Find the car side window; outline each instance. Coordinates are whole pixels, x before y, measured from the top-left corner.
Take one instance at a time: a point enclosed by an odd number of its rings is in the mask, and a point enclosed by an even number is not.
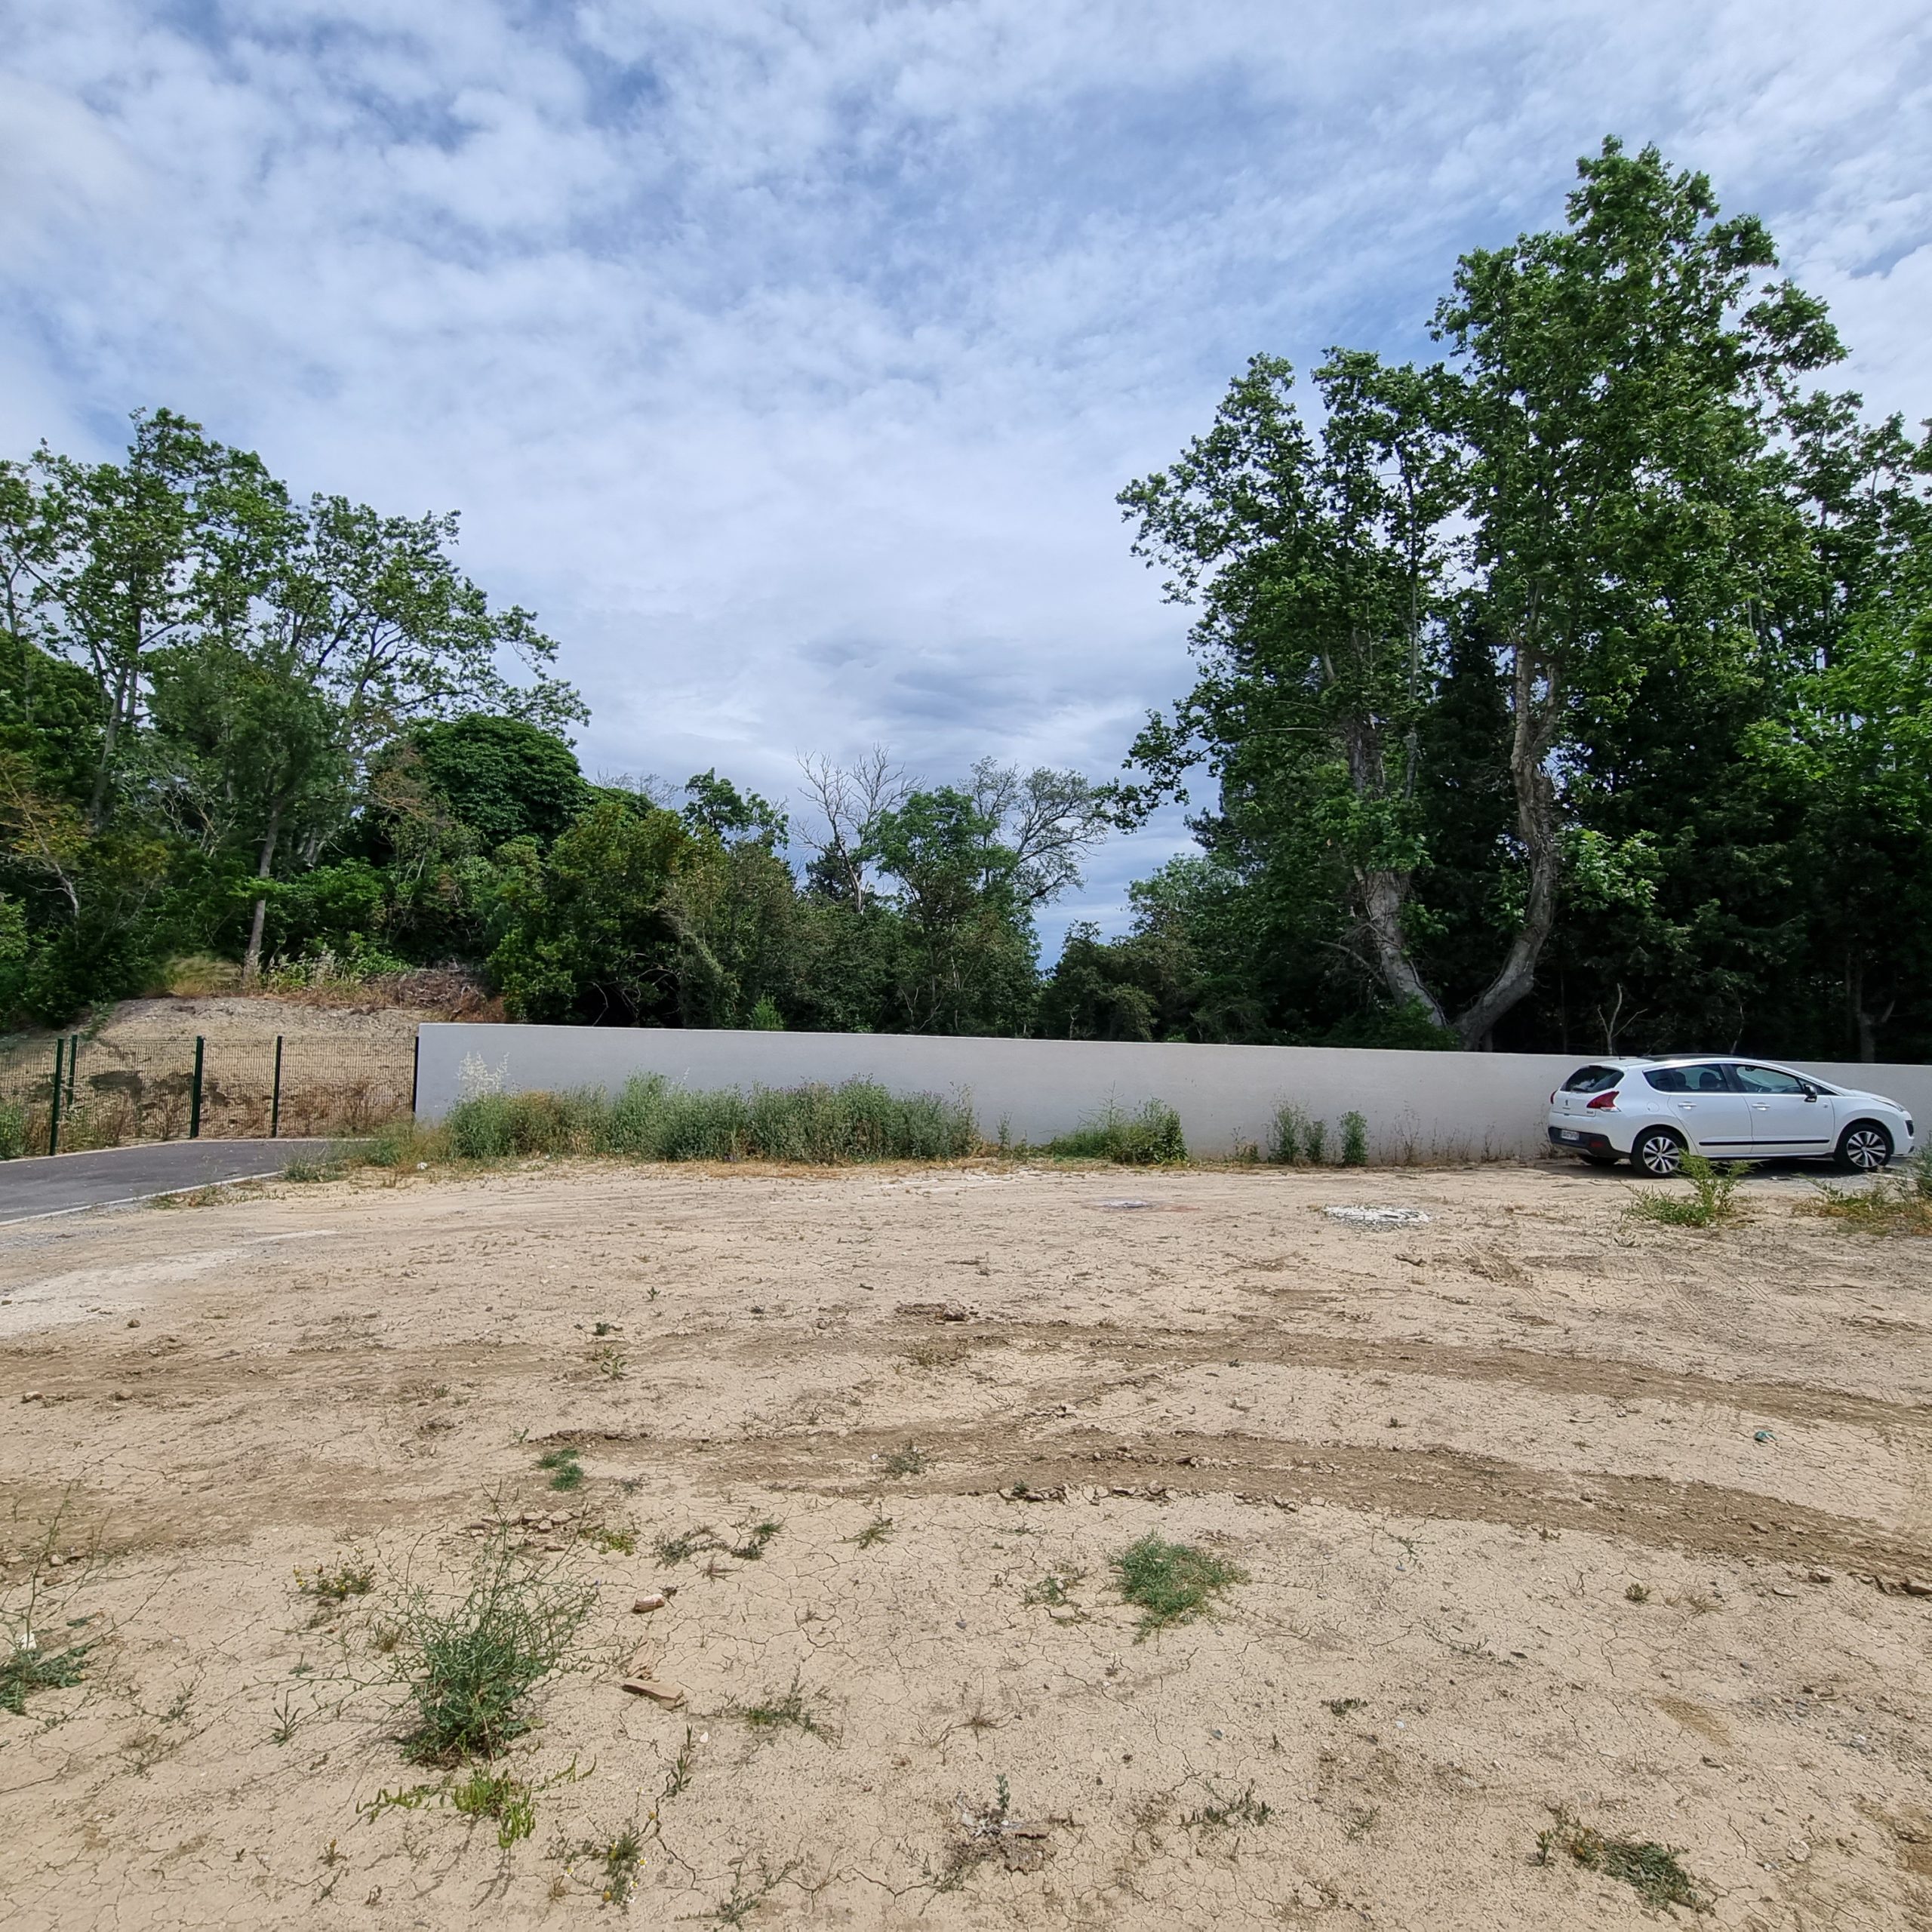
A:
[[[1740,1086],[1749,1093],[1765,1094],[1802,1095],[1808,1091],[1807,1083],[1797,1075],[1782,1069],[1740,1064],[1734,1069]]]
[[[1723,1069],[1717,1066],[1701,1065],[1684,1067],[1668,1067],[1646,1070],[1645,1079],[1656,1091],[1676,1094],[1717,1094],[1728,1091]]]

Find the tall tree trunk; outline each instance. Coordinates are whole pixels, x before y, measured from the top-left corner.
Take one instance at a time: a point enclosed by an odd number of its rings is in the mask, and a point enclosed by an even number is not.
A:
[[[1374,952],[1377,966],[1388,989],[1400,1003],[1419,1002],[1435,1025],[1446,1027],[1449,1023],[1439,1004],[1417,970],[1401,927],[1401,910],[1411,889],[1414,874],[1406,870],[1381,869],[1357,872],[1357,887],[1364,921]]]
[[[1554,928],[1559,869],[1555,791],[1546,765],[1559,715],[1559,692],[1553,672],[1541,697],[1537,695],[1532,654],[1520,644],[1514,654],[1515,716],[1510,757],[1518,829],[1527,864],[1528,884],[1524,917],[1504,962],[1488,986],[1454,1023],[1466,1050],[1487,1050],[1496,1023],[1531,992],[1541,955]]]
[[[128,707],[129,674],[124,671],[118,679],[104,732],[103,747],[87,815],[88,829],[98,832],[104,821],[114,755],[123,715]]]
[[[258,896],[254,903],[250,935],[243,967],[244,984],[253,984],[259,975],[267,902],[266,894]],[[260,857],[257,878],[265,881],[269,877],[279,829],[281,808],[278,804],[272,811]]]

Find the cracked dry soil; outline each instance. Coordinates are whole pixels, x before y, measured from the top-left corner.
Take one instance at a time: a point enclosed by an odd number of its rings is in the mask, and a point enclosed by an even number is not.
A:
[[[10,1927],[559,1926],[626,1913],[650,1925],[1502,1927],[1644,1924],[1635,1890],[1535,1846],[1558,1807],[1610,1836],[1675,1847],[1716,1927],[1885,1928],[1932,1924],[1932,1596],[1906,1590],[1932,1577],[1932,1312],[1924,1243],[1875,1241],[1801,1215],[1801,1177],[1754,1177],[1746,1223],[1715,1236],[1629,1224],[1624,1183],[1557,1167],[1383,1173],[624,1169],[537,1164],[478,1179],[382,1177],[9,1229],[0,1245],[0,1656],[32,1612],[40,1644],[90,1644],[80,1681],[0,1710],[0,1890]],[[533,1829],[520,1838],[449,1801],[460,1780],[405,1759],[389,1617],[405,1582],[458,1589],[500,1519],[534,1564],[595,1590],[595,1607],[497,1770],[528,1786]],[[1199,1546],[1245,1574],[1210,1616],[1146,1635],[1112,1586],[1110,1558],[1148,1533]],[[1348,1201],[1422,1207],[1427,1226],[1364,1231],[1318,1212]],[[298,1589],[294,1571],[363,1567],[373,1587],[337,1601]],[[538,1457],[571,1446],[583,1480],[558,1492]],[[620,1689],[627,1671],[684,1691],[681,1706]],[[607,1852],[631,1826],[639,1856],[618,1884]]]

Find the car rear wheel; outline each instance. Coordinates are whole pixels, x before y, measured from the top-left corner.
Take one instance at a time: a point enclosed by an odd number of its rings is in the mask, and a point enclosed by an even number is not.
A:
[[[1656,1178],[1672,1178],[1680,1172],[1687,1146],[1681,1137],[1668,1129],[1649,1130],[1638,1137],[1632,1148],[1630,1158],[1632,1167]]]
[[[1874,1121],[1857,1121],[1844,1131],[1838,1144],[1837,1158],[1840,1166],[1856,1171],[1873,1174],[1887,1166],[1894,1150],[1891,1137],[1884,1128]]]

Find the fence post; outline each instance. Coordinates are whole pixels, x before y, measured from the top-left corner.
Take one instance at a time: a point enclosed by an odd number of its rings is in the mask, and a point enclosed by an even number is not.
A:
[[[67,1104],[69,1114],[72,1111],[75,1099],[75,1084],[78,1059],[79,1035],[77,1032],[69,1035],[67,1071]]]
[[[64,1036],[57,1036],[56,1044],[56,1056],[51,1099],[48,1155],[57,1153],[63,1077],[63,1060],[66,1041]]]
[[[199,1137],[202,1110],[205,1045],[205,1036],[196,1036],[189,1134],[190,1140]]]
[[[272,1094],[269,1137],[272,1140],[278,1137],[279,1104],[282,1069],[284,1035],[277,1035],[275,1042]]]

